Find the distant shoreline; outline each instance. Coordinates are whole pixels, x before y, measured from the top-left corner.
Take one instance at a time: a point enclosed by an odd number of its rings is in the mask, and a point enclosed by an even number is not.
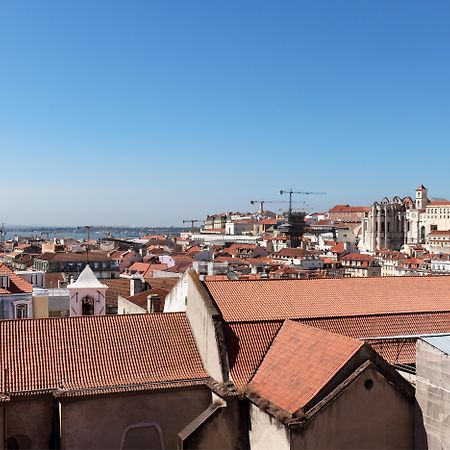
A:
[[[82,240],[86,238],[87,232],[83,227],[47,226],[11,226],[5,227],[6,231],[5,240],[14,239],[15,236],[21,237],[38,238],[44,237],[49,239],[58,238],[66,238],[70,237],[78,240]],[[185,227],[129,227],[97,226],[92,226],[89,231],[90,239],[96,239],[107,238],[110,233],[113,237],[121,239],[128,238],[136,238],[152,234],[170,234],[175,235],[190,229]]]

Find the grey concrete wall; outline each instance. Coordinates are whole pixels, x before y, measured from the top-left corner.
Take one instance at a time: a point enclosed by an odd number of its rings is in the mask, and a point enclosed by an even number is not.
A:
[[[364,372],[349,385],[327,406],[308,422],[306,426],[292,433],[291,441],[293,450],[316,449],[409,449],[414,448],[414,402],[406,397],[389,383],[373,366],[369,366]],[[365,387],[366,380],[371,380],[374,384],[370,390]]]
[[[424,426],[425,432],[425,437],[418,436],[416,440],[417,442],[417,448],[444,449],[450,448],[450,360],[449,356],[425,342],[418,339],[416,347],[417,354],[416,367],[417,371],[416,380],[416,397],[417,401],[416,428],[419,432]]]
[[[119,449],[123,441],[123,448],[160,449],[177,449],[178,433],[206,409],[211,402],[211,391],[205,387],[179,390],[157,391],[145,393],[109,396],[101,398],[94,398],[74,400],[63,400],[61,411],[61,425],[62,429],[61,442],[61,449]]]

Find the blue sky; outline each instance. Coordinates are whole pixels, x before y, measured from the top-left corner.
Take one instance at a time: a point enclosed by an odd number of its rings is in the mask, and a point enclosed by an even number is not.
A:
[[[417,185],[425,183],[434,197],[450,196],[449,170],[450,166],[450,3],[446,1],[294,1],[290,2],[240,1],[86,1],[2,1],[0,5],[0,147],[2,198],[1,221],[19,224],[78,224],[180,225],[183,219],[200,218],[213,211],[252,210],[248,200],[261,197],[279,201],[279,189],[326,191],[328,195],[308,198],[311,209],[320,210],[337,203],[368,204],[387,195],[412,195]]]

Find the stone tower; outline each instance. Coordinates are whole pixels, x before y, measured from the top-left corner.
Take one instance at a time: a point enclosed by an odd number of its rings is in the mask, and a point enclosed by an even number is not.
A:
[[[100,283],[88,264],[81,273],[76,281],[68,285],[70,300],[70,316],[95,315],[104,315],[106,312],[106,307],[105,296],[108,286]]]
[[[424,185],[420,185],[416,190],[416,202],[415,200],[416,205],[416,209],[420,210],[424,210],[427,205],[429,202],[427,194],[427,189]]]

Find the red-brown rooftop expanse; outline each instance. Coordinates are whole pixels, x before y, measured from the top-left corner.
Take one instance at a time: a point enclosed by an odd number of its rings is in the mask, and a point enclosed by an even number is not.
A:
[[[131,385],[162,385],[167,383],[184,385],[206,379],[207,375],[204,370],[185,313],[169,313],[165,314],[151,314],[72,317],[62,318],[6,320],[0,322],[0,371],[3,375],[7,368],[7,386],[2,375],[0,382],[0,392],[11,394],[38,391],[49,392],[62,387],[68,390],[107,388],[135,389]]]
[[[292,414],[302,408],[316,396],[337,373],[362,346],[363,342],[340,335],[327,332],[287,320],[279,331],[250,384],[251,390],[277,406]]]
[[[206,286],[220,310],[225,321],[230,322],[276,320],[299,318],[308,318],[383,315],[388,314],[439,311],[450,311],[450,277],[439,276],[437,277],[394,277],[294,280],[230,281],[205,281]]]
[[[415,360],[415,341],[406,343],[402,340],[398,341],[376,340],[377,337],[427,334],[428,333],[443,333],[450,332],[450,312],[436,312],[434,313],[422,313],[370,316],[328,318],[312,319],[296,319],[298,322],[330,332],[356,338],[367,339],[380,355],[392,364],[413,364]],[[232,378],[237,387],[242,387],[250,380],[270,346],[273,339],[283,324],[282,320],[272,321],[238,322],[225,324],[225,333]]]

